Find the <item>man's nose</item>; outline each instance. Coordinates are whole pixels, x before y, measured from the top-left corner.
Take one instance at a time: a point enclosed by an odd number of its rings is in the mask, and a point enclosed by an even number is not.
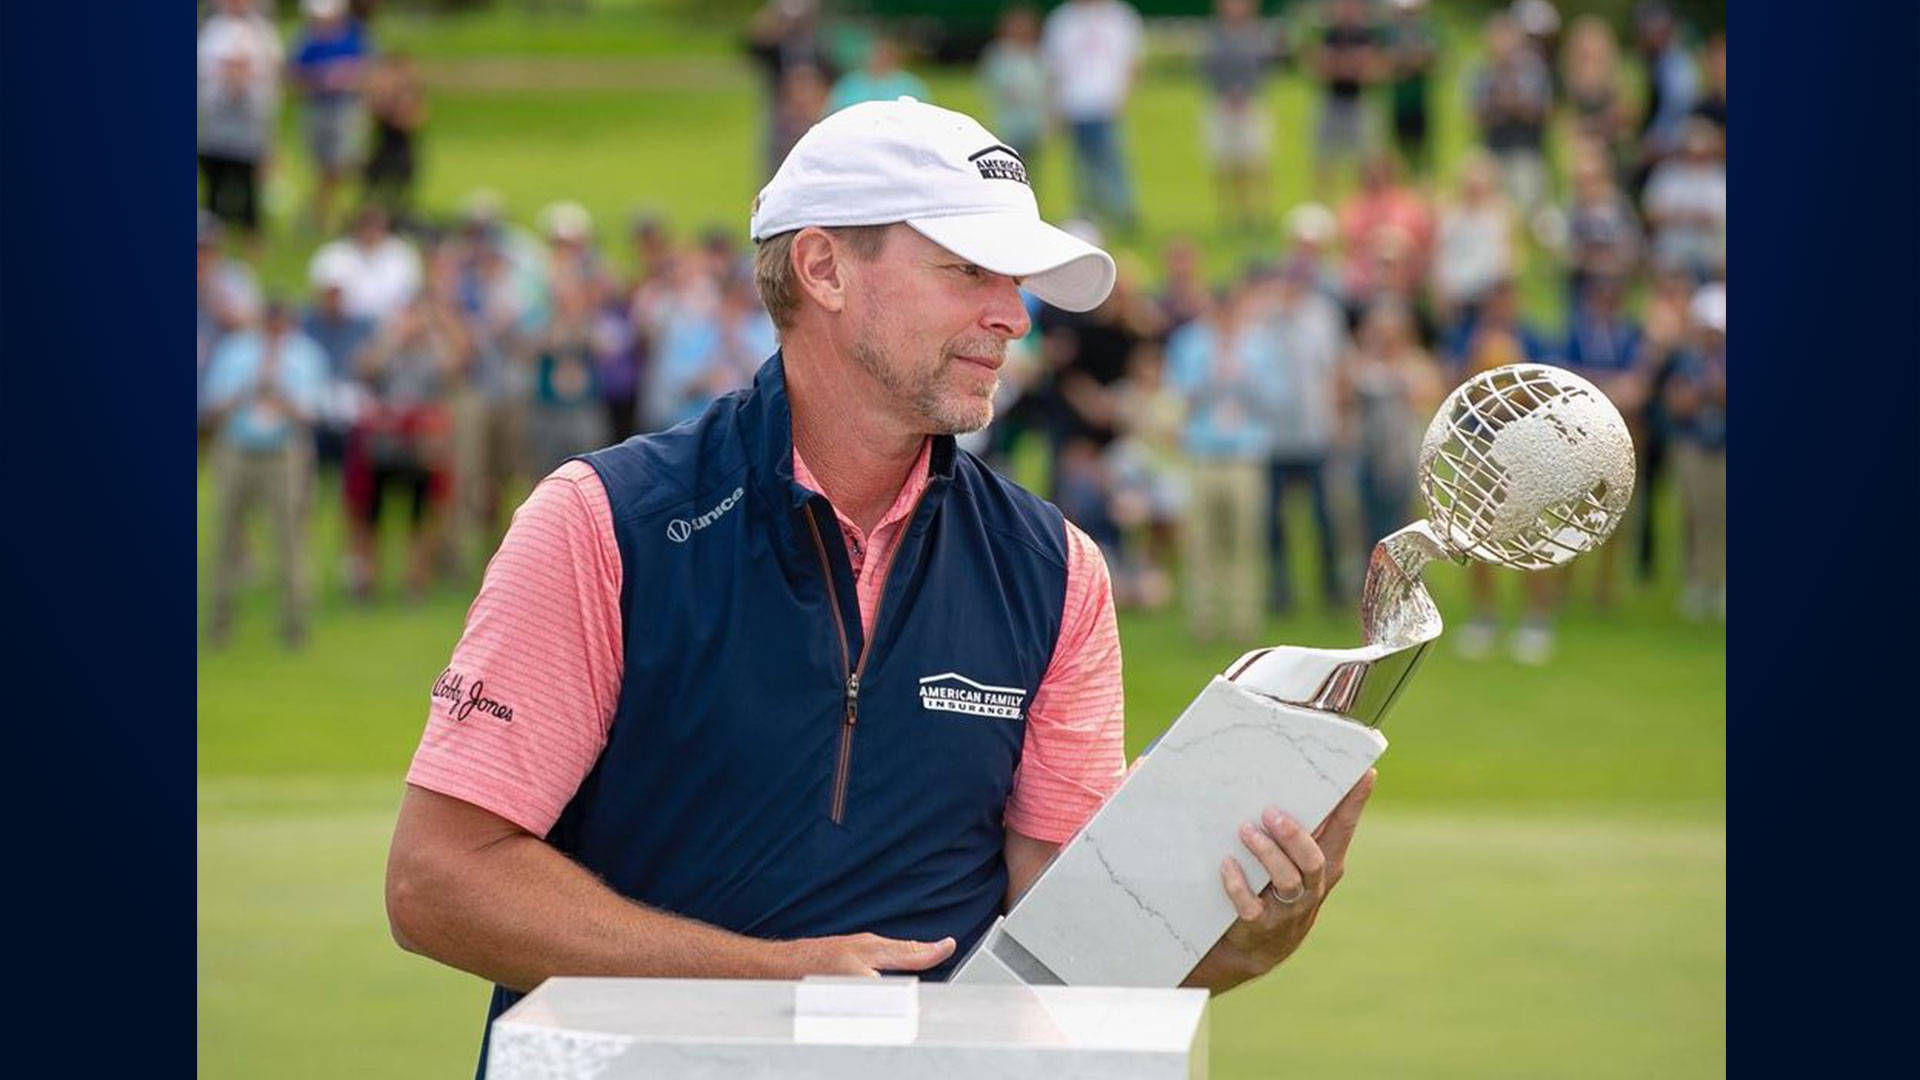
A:
[[[1031,324],[1016,278],[996,274],[992,297],[983,315],[982,323],[984,327],[1011,340],[1025,337]]]

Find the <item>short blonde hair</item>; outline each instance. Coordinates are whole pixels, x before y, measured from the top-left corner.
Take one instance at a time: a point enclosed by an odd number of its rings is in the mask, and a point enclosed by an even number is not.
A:
[[[756,286],[763,304],[777,329],[784,330],[790,328],[799,311],[800,291],[791,264],[791,247],[799,229],[770,236],[756,245],[754,273]],[[889,225],[864,225],[860,226],[823,227],[825,231],[844,241],[852,254],[863,261],[872,259],[882,250]]]

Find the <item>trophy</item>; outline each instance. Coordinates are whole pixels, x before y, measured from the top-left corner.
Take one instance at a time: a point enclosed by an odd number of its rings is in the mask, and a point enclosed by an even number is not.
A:
[[[1625,422],[1601,391],[1569,370],[1520,363],[1481,372],[1450,393],[1423,437],[1418,482],[1430,516],[1381,539],[1373,549],[1360,601],[1363,646],[1346,650],[1280,646],[1250,651],[1214,678],[1141,759],[1120,787],[1059,853],[1019,901],[984,934],[952,976],[954,982],[1177,987],[1237,918],[1216,874],[1223,857],[1236,857],[1256,892],[1271,880],[1237,840],[1237,825],[1268,804],[1315,829],[1388,746],[1378,726],[1443,628],[1440,615],[1420,577],[1432,560],[1481,561],[1528,571],[1560,565],[1601,544],[1618,524],[1631,497],[1636,463]]]

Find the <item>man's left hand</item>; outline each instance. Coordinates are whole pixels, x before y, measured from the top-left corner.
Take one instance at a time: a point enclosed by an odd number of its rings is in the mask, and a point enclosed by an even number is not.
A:
[[[1243,823],[1240,832],[1241,841],[1267,871],[1272,882],[1256,895],[1236,859],[1224,859],[1220,868],[1222,884],[1239,917],[1185,980],[1185,986],[1205,987],[1217,993],[1269,972],[1297,949],[1316,920],[1321,904],[1343,874],[1348,849],[1375,780],[1376,772],[1370,769],[1340,802],[1317,831],[1310,835],[1299,823],[1269,806],[1258,822]]]

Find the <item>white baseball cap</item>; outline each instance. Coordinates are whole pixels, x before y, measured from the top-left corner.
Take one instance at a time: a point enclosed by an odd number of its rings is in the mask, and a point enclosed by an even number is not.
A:
[[[829,115],[804,134],[754,202],[749,233],[755,242],[800,228],[904,223],[943,248],[994,273],[1021,278],[1023,287],[1047,303],[1069,311],[1091,310],[1105,300],[1115,281],[1114,261],[1105,251],[1041,220],[1022,159],[979,123],[960,113],[902,97],[897,100],[856,104]]]

